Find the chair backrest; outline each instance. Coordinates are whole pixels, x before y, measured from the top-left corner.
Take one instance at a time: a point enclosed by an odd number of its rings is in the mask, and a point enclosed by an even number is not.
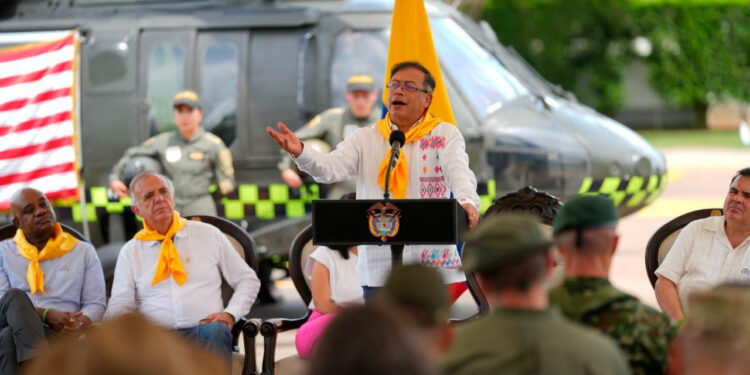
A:
[[[17,230],[16,226],[12,224],[8,224],[0,227],[0,241],[12,238],[15,234]],[[90,243],[90,240],[74,228],[64,223],[60,223],[61,227],[63,231],[72,235],[79,240],[84,241]]]
[[[201,222],[212,225],[221,231],[233,246],[238,253],[257,274],[259,262],[255,242],[251,235],[238,225],[233,222],[221,217],[205,215],[192,215],[185,218]],[[227,304],[232,295],[233,291],[231,287],[223,279],[222,284],[222,298],[225,305]]]
[[[482,220],[493,215],[504,212],[514,212],[519,213],[523,212],[535,215],[541,218],[543,225],[550,226],[562,204],[558,198],[545,192],[536,189],[530,186],[526,186],[516,192],[507,194],[494,200],[492,205],[486,210],[481,219]],[[466,276],[468,288],[471,294],[478,306],[478,312],[475,316],[481,315],[485,313],[489,310],[489,305],[487,299],[480,290],[475,273],[467,273]],[[471,249],[464,247],[462,257]]]
[[[304,273],[307,263],[309,257],[316,247],[312,243],[312,225],[309,225],[300,232],[294,239],[290,248],[289,259],[289,272],[295,287],[298,293],[304,302],[308,307],[312,298],[310,284],[310,280]]]
[[[653,288],[658,278],[655,272],[672,247],[682,229],[694,220],[706,218],[712,216],[719,216],[723,215],[722,209],[716,208],[711,209],[702,209],[689,212],[678,217],[661,226],[650,238],[646,247],[645,259],[647,274]]]

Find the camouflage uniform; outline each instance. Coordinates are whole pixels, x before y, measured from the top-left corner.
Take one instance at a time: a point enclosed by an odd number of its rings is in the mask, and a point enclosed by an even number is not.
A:
[[[568,318],[597,329],[615,339],[626,356],[634,374],[664,374],[669,343],[675,337],[675,331],[666,315],[640,302],[635,298],[614,288],[608,280],[599,278],[578,277],[566,279],[561,286],[550,291],[550,303],[559,307]]]
[[[123,168],[130,157],[138,155],[146,155],[156,158],[161,162],[165,175],[173,181],[175,189],[175,200],[176,210],[185,216],[201,214],[208,215],[216,215],[216,208],[214,200],[209,191],[210,185],[215,181],[222,194],[227,194],[234,190],[235,186],[231,152],[217,136],[200,128],[191,140],[186,140],[176,131],[163,133],[148,139],[141,145],[127,150],[125,154],[115,166],[110,177],[110,181],[119,179]]]

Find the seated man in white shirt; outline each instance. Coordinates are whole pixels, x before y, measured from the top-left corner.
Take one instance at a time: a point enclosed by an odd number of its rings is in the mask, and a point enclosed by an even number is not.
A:
[[[750,213],[750,167],[739,171],[732,179],[723,207],[724,215],[693,221],[682,230],[673,246],[657,270],[658,279],[655,285],[656,298],[662,310],[677,322],[682,322],[686,315],[685,305],[689,294],[698,291],[704,291],[725,282],[734,281],[746,282],[750,280]]]
[[[129,188],[133,212],[144,218],[144,229],[138,232],[132,240],[125,244],[119,255],[115,270],[112,292],[105,318],[111,318],[136,309],[157,325],[172,329],[201,344],[230,363],[232,346],[231,329],[235,321],[248,313],[258,292],[260,283],[255,273],[234,249],[222,232],[208,224],[182,219],[174,209],[174,189],[170,180],[159,174],[151,172],[142,172],[133,179]],[[222,304],[221,290],[222,276],[235,291],[226,308]]]

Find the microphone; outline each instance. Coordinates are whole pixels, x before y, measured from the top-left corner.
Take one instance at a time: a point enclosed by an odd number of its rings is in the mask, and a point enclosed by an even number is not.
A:
[[[395,166],[396,160],[398,159],[399,155],[400,148],[404,145],[406,140],[405,135],[402,131],[394,130],[390,133],[389,142],[391,145],[391,153],[388,166],[387,173],[385,179],[384,199],[389,199],[389,185],[392,167]]]
[[[405,135],[402,131],[398,130],[393,130],[390,134],[389,142],[394,149],[400,149],[403,145],[405,142]]]

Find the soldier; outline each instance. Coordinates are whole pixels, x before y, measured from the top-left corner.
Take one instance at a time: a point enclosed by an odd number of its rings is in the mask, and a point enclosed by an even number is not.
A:
[[[376,301],[388,308],[392,307],[401,315],[411,318],[423,340],[424,346],[428,351],[429,361],[434,363],[452,346],[454,335],[454,326],[448,322],[450,304],[447,291],[440,275],[435,269],[416,264],[412,264],[393,268],[383,288],[376,297]]]
[[[181,91],[174,96],[173,115],[178,130],[160,134],[149,139],[139,146],[128,149],[125,154],[118,162],[110,175],[110,189],[121,198],[128,197],[128,188],[121,179],[121,174],[130,157],[145,155],[153,157],[161,162],[166,176],[174,181],[176,193],[176,210],[185,216],[200,214],[216,215],[216,205],[209,191],[210,184],[216,182],[221,193],[226,195],[234,190],[235,186],[231,152],[219,137],[204,130],[200,125],[203,118],[201,103],[197,94],[192,91]]]
[[[608,280],[610,266],[618,241],[616,226],[618,219],[613,201],[603,196],[579,196],[568,201],[556,216],[554,230],[559,249],[565,260],[565,279],[562,285],[550,291],[550,304],[558,306],[568,318],[597,329],[615,339],[629,360],[633,374],[664,374],[669,344],[675,333],[667,316],[614,287]]]
[[[596,374],[629,374],[627,362],[613,340],[594,330],[570,322],[549,308],[545,280],[550,277],[554,261],[550,250],[552,243],[543,236],[536,220],[527,215],[509,214],[498,214],[482,222],[467,236],[464,257],[464,271],[476,273],[480,288],[492,307],[489,315],[458,326],[453,347],[443,359],[442,366],[445,374]]]
[[[690,320],[685,324],[685,328],[681,330],[679,339],[681,346],[682,374],[690,375],[711,374],[746,374],[750,365],[750,358],[747,354],[750,350],[750,285],[739,283],[729,283],[720,285],[708,291],[700,291],[692,293],[688,298],[687,304],[691,312]]]
[[[345,97],[348,103],[348,108],[331,108],[314,117],[307,125],[299,129],[295,133],[300,140],[318,139],[324,141],[329,151],[337,145],[346,137],[361,127],[371,125],[380,120],[381,115],[380,111],[374,109],[378,95],[378,91],[375,87],[373,78],[365,74],[349,76]],[[282,178],[286,184],[293,188],[299,188],[302,184],[302,180],[288,154],[285,152],[279,165]],[[352,180],[343,182],[332,184],[327,196],[334,197],[356,190],[356,182]],[[311,145],[315,142],[307,142]]]

